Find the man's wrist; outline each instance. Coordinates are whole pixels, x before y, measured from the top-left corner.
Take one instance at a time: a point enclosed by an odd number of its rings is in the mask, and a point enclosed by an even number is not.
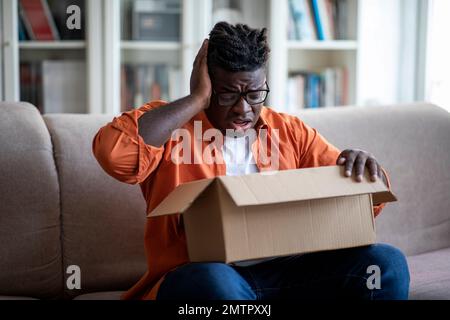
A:
[[[207,108],[208,108],[210,99],[208,96],[194,93],[193,93],[189,95],[193,101],[194,104],[198,107],[199,111],[201,111]]]

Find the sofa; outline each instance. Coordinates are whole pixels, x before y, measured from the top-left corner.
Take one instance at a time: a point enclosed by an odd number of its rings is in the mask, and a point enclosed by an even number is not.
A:
[[[0,102],[0,299],[119,299],[121,293],[133,285],[146,271],[144,245],[145,203],[138,185],[129,185],[116,181],[102,170],[93,156],[91,149],[93,136],[101,126],[112,120],[113,115],[56,114],[41,115],[32,104]],[[423,103],[416,104],[373,107],[336,107],[302,112],[297,115],[308,124],[316,128],[331,142],[342,149],[350,147],[365,149],[373,153],[390,175],[393,190],[400,201],[387,205],[376,221],[378,241],[398,246],[407,255],[411,276],[410,299],[450,299],[450,113],[436,106]],[[80,287],[73,287],[73,270],[71,266],[79,266]]]

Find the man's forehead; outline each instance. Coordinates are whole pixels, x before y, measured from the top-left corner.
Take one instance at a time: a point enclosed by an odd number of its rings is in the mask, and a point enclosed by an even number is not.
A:
[[[252,87],[257,88],[263,86],[265,82],[266,78],[265,71],[262,69],[258,69],[254,71],[245,71],[233,72],[222,70],[217,70],[213,76],[216,87],[230,88],[243,87]]]

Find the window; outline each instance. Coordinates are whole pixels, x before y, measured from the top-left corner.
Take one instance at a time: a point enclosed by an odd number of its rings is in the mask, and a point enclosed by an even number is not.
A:
[[[450,112],[450,41],[448,41],[448,30],[450,30],[450,0],[430,0],[430,7],[428,29],[427,59],[426,66],[426,81],[425,96],[426,100],[431,102],[445,109]]]

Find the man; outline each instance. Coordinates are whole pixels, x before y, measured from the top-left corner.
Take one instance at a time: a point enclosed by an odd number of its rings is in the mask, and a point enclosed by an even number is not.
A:
[[[388,178],[375,158],[366,151],[350,149],[341,152],[318,133],[296,117],[280,113],[263,106],[270,89],[266,80],[266,65],[269,53],[266,30],[252,29],[245,25],[232,25],[222,22],[215,25],[210,34],[209,40],[205,40],[195,59],[190,82],[190,95],[173,102],[153,101],[136,110],[124,113],[99,130],[93,141],[93,151],[99,163],[107,173],[121,181],[132,184],[139,183],[147,203],[147,212],[151,212],[177,185],[194,180],[229,174],[243,174],[274,169],[259,154],[263,145],[261,137],[263,131],[268,143],[276,142],[269,152],[277,155],[277,170],[343,164],[346,177],[356,176],[356,181],[361,181],[365,167],[369,172],[372,180],[383,179],[389,188]],[[149,271],[121,298],[128,299],[199,299],[344,298],[381,299],[408,299],[409,273],[404,255],[396,248],[380,244],[356,248],[267,259],[246,264],[204,263],[189,263],[186,241],[181,215],[148,217],[144,239]],[[204,161],[173,161],[180,142],[170,138],[172,133],[181,128],[194,137],[198,128],[195,124],[201,124],[201,137],[207,130],[216,129],[226,135],[223,144],[213,150],[217,160],[209,164]],[[371,290],[367,284],[369,265],[380,268],[381,288]],[[207,139],[194,147],[189,159],[198,159],[211,142]],[[249,152],[240,152],[233,145],[237,141],[251,147]],[[379,214],[384,204],[374,207],[375,216]],[[257,131],[255,136],[245,134],[252,130]]]

